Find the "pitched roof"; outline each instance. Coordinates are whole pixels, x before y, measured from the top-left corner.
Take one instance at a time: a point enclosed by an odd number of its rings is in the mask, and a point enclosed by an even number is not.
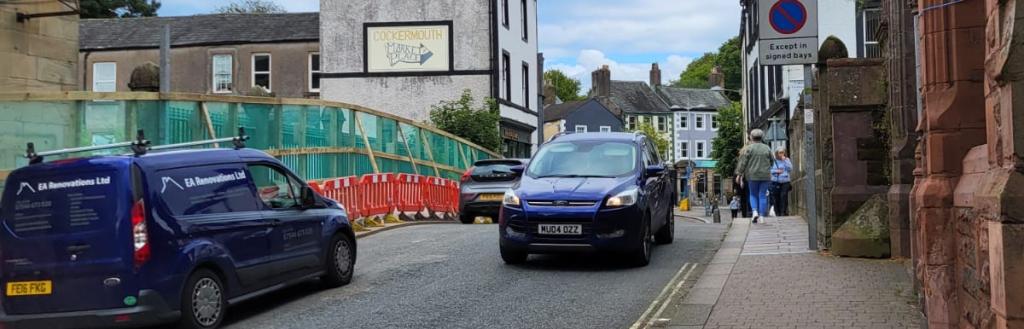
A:
[[[608,100],[615,107],[625,113],[649,113],[670,112],[669,106],[659,97],[655,93],[645,82],[639,81],[613,81],[611,83],[611,88]]]
[[[319,40],[319,12],[307,13],[249,14],[221,14],[169,17],[153,17],[80,20],[80,50],[91,50],[139,48],[159,48],[164,24],[171,26],[171,46],[195,46],[199,45],[313,41]]]
[[[564,119],[566,116],[578,108],[582,105],[588,101],[571,101],[566,103],[554,104],[549,106],[544,109],[544,122]]]
[[[721,92],[709,89],[680,88],[676,87],[659,86],[658,92],[672,108],[717,110],[730,105],[730,102]]]

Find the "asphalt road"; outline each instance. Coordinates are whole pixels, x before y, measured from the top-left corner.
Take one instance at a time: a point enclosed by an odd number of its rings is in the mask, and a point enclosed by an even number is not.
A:
[[[351,285],[331,290],[321,290],[315,282],[300,285],[232,307],[225,323],[227,328],[249,329],[266,328],[627,328],[635,321],[685,263],[708,263],[725,233],[725,226],[681,220],[677,223],[675,244],[654,247],[651,265],[640,268],[630,268],[601,255],[573,256],[531,256],[525,265],[508,266],[501,261],[498,250],[497,225],[430,225],[405,227],[360,239],[355,277]]]

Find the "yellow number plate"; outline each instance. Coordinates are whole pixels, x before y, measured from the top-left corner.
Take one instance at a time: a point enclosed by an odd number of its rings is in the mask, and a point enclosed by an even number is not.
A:
[[[43,295],[50,295],[52,292],[52,282],[48,280],[44,281],[35,281],[13,282],[7,283],[6,290],[6,295],[9,296]]]
[[[502,201],[504,195],[502,194],[482,194],[478,197],[478,201]]]

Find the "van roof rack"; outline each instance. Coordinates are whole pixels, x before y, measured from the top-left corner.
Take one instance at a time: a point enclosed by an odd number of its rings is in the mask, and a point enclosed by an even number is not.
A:
[[[238,127],[238,136],[181,143],[156,146],[151,146],[151,142],[145,138],[144,131],[140,128],[134,141],[92,146],[62,149],[42,152],[36,152],[34,143],[28,142],[25,156],[29,161],[29,165],[42,163],[45,156],[58,155],[128,147],[132,150],[132,154],[137,157],[147,154],[151,150],[166,150],[221,143],[224,142],[231,142],[235,150],[241,149],[246,147],[246,141],[250,138],[245,133],[244,127]]]

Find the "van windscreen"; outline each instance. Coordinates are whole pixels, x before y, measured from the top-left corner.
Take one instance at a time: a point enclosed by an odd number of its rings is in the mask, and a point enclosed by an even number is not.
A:
[[[35,177],[12,177],[12,183],[7,185],[13,191],[5,191],[3,215],[4,223],[11,232],[20,237],[44,236],[54,234],[86,232],[101,229],[110,225],[117,214],[118,194],[116,188],[120,182],[115,170],[102,171],[77,172]]]

